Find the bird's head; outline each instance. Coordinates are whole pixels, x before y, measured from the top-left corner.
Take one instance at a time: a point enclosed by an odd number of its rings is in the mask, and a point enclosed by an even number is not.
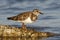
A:
[[[33,11],[33,15],[34,14],[38,16],[40,14],[44,14],[38,9],[34,9]]]

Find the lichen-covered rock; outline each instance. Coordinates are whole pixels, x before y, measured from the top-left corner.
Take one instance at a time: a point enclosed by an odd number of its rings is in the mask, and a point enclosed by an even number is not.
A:
[[[14,37],[30,37],[34,38],[39,37],[45,37],[54,36],[55,34],[54,33],[44,32],[38,32],[32,29],[24,29],[20,28],[7,25],[0,25],[0,36],[4,36],[2,37],[7,36],[11,37],[9,36]]]

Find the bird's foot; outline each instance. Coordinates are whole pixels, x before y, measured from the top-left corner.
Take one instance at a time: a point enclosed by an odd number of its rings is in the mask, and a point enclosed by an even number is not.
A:
[[[27,30],[27,28],[25,24],[23,22],[22,27],[22,29]]]
[[[28,29],[24,26],[21,28],[26,29]]]
[[[25,24],[24,26],[23,24],[22,29],[27,30],[27,28]]]

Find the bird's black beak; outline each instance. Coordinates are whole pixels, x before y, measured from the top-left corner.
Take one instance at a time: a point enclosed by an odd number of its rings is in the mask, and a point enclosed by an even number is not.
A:
[[[43,14],[45,13],[40,12],[40,14],[44,15]]]

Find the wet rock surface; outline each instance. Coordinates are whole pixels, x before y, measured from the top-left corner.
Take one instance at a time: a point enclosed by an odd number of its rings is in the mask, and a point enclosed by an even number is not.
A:
[[[48,32],[39,32],[35,30],[31,29],[26,28],[28,29],[24,29],[12,26],[8,25],[0,25],[0,37],[19,37],[23,38],[21,37],[32,38],[36,38],[45,37],[49,37],[59,35],[59,34],[52,33]]]

